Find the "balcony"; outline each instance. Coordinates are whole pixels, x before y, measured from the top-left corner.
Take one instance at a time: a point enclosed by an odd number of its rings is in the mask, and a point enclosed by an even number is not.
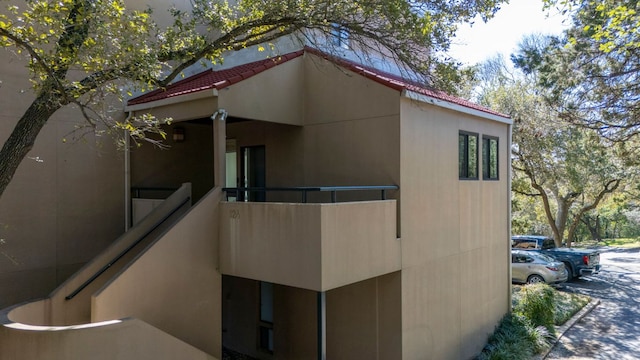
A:
[[[401,263],[400,243],[396,236],[396,200],[385,200],[385,191],[398,189],[394,186],[376,187],[317,187],[256,189],[252,188],[234,189],[225,189],[228,197],[247,198],[250,192],[264,192],[260,198],[274,200],[274,196],[268,197],[266,193],[299,193],[300,203],[282,202],[261,202],[229,201],[221,203],[220,220],[220,265],[223,274],[303,288],[315,291],[324,291],[400,270]],[[336,202],[337,193],[343,198],[354,199],[354,193],[380,191],[382,200]],[[304,202],[312,198],[318,198],[324,194],[330,194],[331,202]]]

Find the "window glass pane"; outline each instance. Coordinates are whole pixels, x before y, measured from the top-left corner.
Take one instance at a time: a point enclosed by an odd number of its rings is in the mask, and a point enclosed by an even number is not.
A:
[[[337,24],[331,24],[331,32],[333,45],[339,46],[345,48],[349,48],[349,41],[350,35],[348,30]]]
[[[483,176],[483,179],[498,179],[498,139],[491,137],[483,137],[482,146],[482,164],[483,168],[482,172]]]
[[[273,330],[272,328],[263,326],[259,326],[259,333],[260,348],[267,351],[271,353],[274,351],[274,347]]]
[[[477,136],[469,135],[468,138],[468,178],[477,178],[478,176],[477,171],[478,167],[477,160],[478,149],[477,144],[478,139]]]
[[[498,179],[498,140],[496,139],[490,139],[490,146],[489,150],[490,158],[489,156],[490,168],[489,175],[491,179]]]
[[[482,166],[483,178],[486,179],[489,177],[489,171],[490,173],[489,164],[489,145],[490,139],[486,138],[483,138],[482,151]]]
[[[466,168],[466,142],[467,136],[463,134],[459,134],[459,177],[461,178],[465,178],[467,177]]]
[[[478,179],[478,146],[479,146],[477,134],[473,134],[461,132],[459,134],[459,179]]]
[[[260,320],[266,322],[273,323],[273,284],[266,282],[260,282]]]

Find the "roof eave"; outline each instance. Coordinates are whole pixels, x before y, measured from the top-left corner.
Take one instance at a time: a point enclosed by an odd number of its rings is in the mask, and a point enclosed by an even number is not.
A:
[[[495,121],[510,125],[514,124],[513,123],[512,119],[476,109],[471,108],[447,101],[415,92],[410,90],[404,89],[401,96],[414,100],[434,105],[440,107],[471,115]]]
[[[134,112],[144,110],[151,110],[149,109],[165,106],[197,100],[214,97],[218,97],[218,90],[215,88],[198,91],[191,93],[174,96],[158,100],[152,101],[131,105],[125,105],[124,110],[126,112]]]

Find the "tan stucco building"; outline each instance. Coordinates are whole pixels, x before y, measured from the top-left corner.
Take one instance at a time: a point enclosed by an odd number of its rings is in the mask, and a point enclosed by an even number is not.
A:
[[[24,162],[0,205],[1,220],[10,230],[4,251],[13,261],[0,262],[0,304],[6,306],[54,291],[44,298],[5,309],[0,330],[0,359],[221,359],[223,349],[261,359],[469,359],[480,351],[500,318],[510,310],[509,183],[510,118],[466,101],[427,89],[396,76],[306,47],[278,57],[207,70],[131,100],[120,117],[149,112],[174,119],[166,128],[170,150],[143,146],[126,154],[58,141],[69,127],[63,113],[48,126],[56,128],[42,136],[33,154],[50,151],[44,162]],[[3,107],[2,117],[13,119],[21,110]],[[29,215],[44,225],[27,228]],[[10,244],[11,237],[32,243]]]

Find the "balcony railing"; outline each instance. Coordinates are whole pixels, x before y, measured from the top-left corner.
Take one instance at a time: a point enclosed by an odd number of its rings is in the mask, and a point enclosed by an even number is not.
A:
[[[265,199],[268,192],[289,192],[300,193],[300,203],[307,203],[309,198],[308,193],[330,193],[331,200],[332,204],[337,202],[337,192],[344,192],[380,191],[380,200],[386,200],[387,190],[396,190],[400,187],[396,185],[382,185],[380,186],[313,186],[291,187],[241,187],[231,188],[229,187],[221,189],[226,193],[227,202],[231,196],[240,199],[244,198],[246,199],[250,198],[250,194],[261,194],[260,198]]]

